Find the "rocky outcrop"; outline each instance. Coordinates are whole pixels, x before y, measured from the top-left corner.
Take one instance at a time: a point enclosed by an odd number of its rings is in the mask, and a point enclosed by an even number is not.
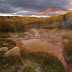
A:
[[[11,49],[5,53],[5,56],[20,56],[20,48],[19,47],[15,47]]]

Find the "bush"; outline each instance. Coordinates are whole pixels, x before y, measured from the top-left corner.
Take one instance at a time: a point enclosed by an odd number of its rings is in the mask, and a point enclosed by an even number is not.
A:
[[[68,64],[70,64],[72,67],[72,40],[69,41],[69,42],[64,45],[64,56]]]
[[[0,20],[0,32],[10,32],[10,25],[7,21],[3,20]]]

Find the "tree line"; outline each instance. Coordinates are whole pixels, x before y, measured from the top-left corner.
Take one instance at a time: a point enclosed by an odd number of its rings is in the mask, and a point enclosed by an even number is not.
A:
[[[23,32],[28,29],[31,28],[37,28],[50,29],[56,29],[54,28],[63,29],[72,29],[72,12],[69,13],[56,16],[49,17],[45,19],[38,18],[34,17],[25,17],[11,16],[5,16],[7,17],[3,16],[0,16],[0,32]]]

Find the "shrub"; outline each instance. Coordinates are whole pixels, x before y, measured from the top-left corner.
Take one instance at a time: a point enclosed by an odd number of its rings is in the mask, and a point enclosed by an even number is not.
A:
[[[67,62],[72,66],[72,40],[69,41],[69,42],[64,45],[64,56]]]
[[[0,33],[0,38],[11,38],[10,33]]]
[[[71,37],[67,35],[63,35],[62,38],[63,39],[71,39]]]

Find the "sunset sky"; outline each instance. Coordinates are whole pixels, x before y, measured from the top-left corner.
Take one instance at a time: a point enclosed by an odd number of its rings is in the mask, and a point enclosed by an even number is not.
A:
[[[50,16],[62,14],[69,12],[71,12],[72,10],[72,0],[0,0],[0,16],[14,16],[12,15],[17,16],[34,16],[32,17],[37,16],[48,16],[49,17]]]

